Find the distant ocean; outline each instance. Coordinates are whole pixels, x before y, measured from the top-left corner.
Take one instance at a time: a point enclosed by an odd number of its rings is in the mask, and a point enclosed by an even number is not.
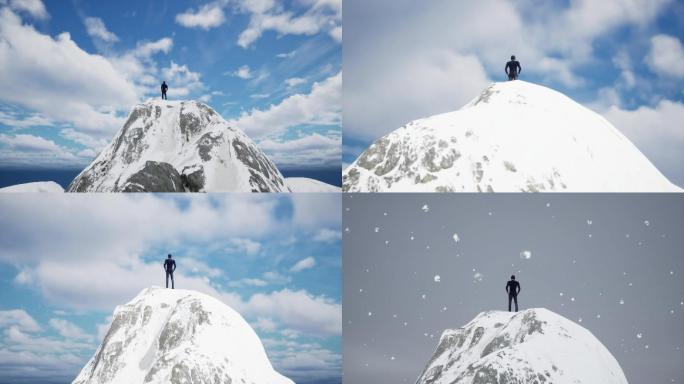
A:
[[[53,181],[59,184],[64,188],[67,188],[71,181],[80,173],[80,169],[76,170],[54,169],[56,170],[40,169],[0,169],[0,188],[13,185],[32,182],[43,181]],[[340,187],[342,183],[340,167],[330,169],[280,169],[285,177],[307,177]]]

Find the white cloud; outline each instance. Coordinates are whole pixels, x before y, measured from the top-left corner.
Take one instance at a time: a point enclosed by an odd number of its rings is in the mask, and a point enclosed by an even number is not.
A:
[[[23,128],[39,126],[50,126],[54,124],[53,121],[41,115],[36,113],[30,114],[27,116],[19,116],[15,113],[11,111],[0,111],[0,123],[8,126],[14,128]]]
[[[341,239],[342,235],[340,231],[327,228],[322,228],[316,232],[312,239],[319,242],[332,242],[337,241]]]
[[[288,59],[294,57],[296,53],[296,51],[289,51],[291,52],[281,53],[276,55],[277,58],[286,59]]]
[[[335,75],[313,85],[309,94],[296,94],[288,97],[276,105],[272,105],[265,110],[253,109],[249,112],[245,112],[238,119],[230,121],[252,137],[256,137],[279,133],[290,127],[306,124],[325,125],[339,125],[341,120],[342,98],[342,72]]]
[[[277,325],[272,319],[264,317],[258,317],[256,322],[254,322],[251,324],[254,328],[267,332],[273,332],[277,329]]]
[[[105,57],[90,54],[80,49],[67,33],[61,33],[55,38],[39,33],[30,25],[22,24],[21,19],[6,8],[1,8],[0,13],[0,36],[5,43],[0,45],[0,83],[4,84],[0,89],[0,100],[35,111],[49,119],[68,122],[87,130],[96,131],[107,131],[119,126],[121,119],[116,117],[114,112],[115,108],[127,108],[137,101],[137,93],[135,88]],[[46,52],[50,52],[50,60],[45,60]]]
[[[250,66],[244,65],[239,68],[239,69],[232,73],[233,75],[242,79],[248,79],[252,78],[252,74],[249,67]]]
[[[323,296],[313,296],[303,290],[295,291],[284,289],[267,294],[255,294],[246,302],[244,310],[251,314],[258,316],[266,316],[276,319],[288,327],[310,334],[321,336],[340,335],[342,331],[342,318],[341,305]]]
[[[37,163],[48,163],[54,166],[76,162],[80,159],[68,150],[58,145],[53,141],[42,137],[28,134],[18,134],[14,135],[0,134],[0,144],[4,144],[6,148],[0,150],[0,164],[5,165],[34,165]]]
[[[304,271],[302,270],[313,268],[316,264],[316,259],[310,256],[300,260],[291,267],[290,270],[292,272],[297,272]]]
[[[101,40],[105,42],[112,43],[118,41],[119,39],[115,34],[109,31],[106,27],[104,23],[100,18],[94,17],[86,17],[84,21],[88,35],[94,38]]]
[[[8,4],[10,8],[16,11],[23,12],[28,14],[37,19],[46,19],[50,17],[42,1],[40,0],[4,0],[0,1],[0,5]]]
[[[684,49],[680,40],[675,37],[663,34],[659,34],[651,38],[650,43],[651,43],[650,50],[645,60],[650,69],[659,75],[668,77],[679,78],[684,78]]]
[[[249,255],[253,255],[258,253],[261,249],[261,245],[260,243],[248,238],[235,238],[230,241],[233,246],[236,247],[239,252],[243,252]]]
[[[337,131],[326,136],[316,133],[294,139],[287,140],[283,139],[276,140],[272,139],[266,139],[258,142],[259,147],[267,153],[271,159],[281,167],[293,167],[301,165],[335,167],[339,166],[341,155],[341,137]]]
[[[300,3],[309,7],[304,13],[297,15],[290,11],[285,11],[280,7],[276,7],[273,0],[240,0],[238,10],[250,14],[250,21],[246,29],[239,36],[237,44],[246,49],[260,38],[264,32],[271,30],[276,32],[280,35],[313,35],[325,30],[334,32],[329,33],[338,42],[336,29],[341,26],[341,2],[335,1],[301,1]]]
[[[40,326],[38,324],[28,313],[21,309],[16,309],[12,310],[0,310],[0,328],[7,328],[13,326],[19,327],[18,329],[29,332],[36,332],[41,330]]]
[[[136,56],[146,58],[148,58],[153,55],[160,52],[167,53],[170,51],[173,46],[173,40],[170,38],[162,38],[156,41],[146,41],[137,43],[135,49],[131,52]]]
[[[264,280],[257,278],[245,278],[235,281],[233,281],[229,282],[229,286],[232,287],[250,286],[259,287],[263,287],[269,284],[268,283],[268,282]]]
[[[295,87],[299,85],[304,84],[308,81],[307,80],[303,78],[293,77],[295,78],[289,78],[285,80],[286,85],[289,87]]]
[[[682,166],[684,162],[684,127],[681,123],[684,119],[684,104],[680,102],[662,100],[653,107],[643,106],[633,110],[626,110],[614,105],[602,114],[617,128],[625,134],[669,179],[680,186],[684,186],[684,170]]]
[[[188,28],[200,28],[206,30],[222,25],[225,21],[225,16],[222,8],[220,2],[214,2],[201,6],[198,10],[188,9],[183,13],[176,15],[175,21],[181,25]]]
[[[66,320],[58,318],[53,318],[48,321],[49,325],[54,329],[62,336],[67,339],[72,340],[79,340],[92,341],[93,337],[74,324]]]

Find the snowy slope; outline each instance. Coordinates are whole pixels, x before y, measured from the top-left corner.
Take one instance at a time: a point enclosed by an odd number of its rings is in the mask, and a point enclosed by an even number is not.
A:
[[[143,192],[212,192],[225,191],[248,192],[288,192],[283,176],[277,168],[246,134],[229,124],[208,105],[195,101],[168,101],[155,99],[135,106],[126,122],[110,144],[100,154],[69,186],[68,192]]]
[[[537,383],[570,384],[627,384],[626,379],[618,363],[606,348],[586,329],[563,317],[543,308],[537,308],[514,313],[497,311],[483,312],[462,328],[444,331],[432,358],[419,378],[416,384]]]
[[[51,181],[45,182],[34,182],[14,185],[2,188],[0,188],[0,193],[63,193],[64,189],[60,185],[56,183]]]
[[[341,188],[336,186],[325,183],[314,179],[301,177],[290,177],[286,179],[286,184],[292,192],[316,193],[319,192],[341,192]]]
[[[293,382],[274,371],[257,335],[239,314],[226,305],[211,297],[194,291],[165,289],[153,287],[144,290],[130,302],[116,308],[111,325],[102,343],[94,355],[72,383],[77,384],[185,383],[228,383],[289,384]]]
[[[667,180],[631,142],[604,118],[560,93],[545,87],[518,80],[492,84],[479,96],[459,110],[413,121],[379,139],[345,170],[343,178],[343,190],[347,192],[525,192],[548,191],[573,192],[615,192],[682,191]]]

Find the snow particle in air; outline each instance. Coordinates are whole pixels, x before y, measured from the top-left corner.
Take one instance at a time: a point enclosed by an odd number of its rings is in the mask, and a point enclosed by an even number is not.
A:
[[[550,203],[546,203],[546,207],[550,207],[552,205]]]
[[[473,282],[475,283],[482,282],[483,280],[483,274],[479,273],[481,272],[476,272],[473,276]]]
[[[620,299],[619,302],[620,305],[624,305],[624,299]]]
[[[377,233],[381,230],[380,229],[379,227],[375,227],[374,230],[375,233]]]
[[[649,220],[644,220],[644,222],[643,222],[645,226],[650,226],[650,224]]]
[[[529,260],[531,257],[531,251],[527,250],[524,250],[520,252],[520,258],[525,260]]]
[[[350,232],[350,231],[349,227],[346,227],[345,230],[345,232]]]
[[[565,295],[563,294],[565,293],[561,292],[559,293],[560,297],[563,297]]]
[[[456,233],[453,234],[453,239],[455,243],[458,243],[460,240],[460,238],[458,234]]]
[[[426,299],[426,294],[422,294],[421,297],[423,300]]]
[[[424,204],[421,209],[424,211],[422,212],[427,212],[425,213],[429,212],[429,206],[426,204]]]
[[[369,311],[368,314],[369,317],[372,316],[372,312]]]
[[[589,220],[586,220],[587,225],[590,225],[591,226],[593,222],[591,219],[587,219]]]
[[[570,300],[573,302],[575,301],[575,298],[573,297],[572,296]]]
[[[395,357],[394,356],[391,356],[390,360],[393,360],[391,361],[395,360]]]
[[[440,275],[435,275],[434,278],[434,282],[438,283],[441,282],[441,278]]]

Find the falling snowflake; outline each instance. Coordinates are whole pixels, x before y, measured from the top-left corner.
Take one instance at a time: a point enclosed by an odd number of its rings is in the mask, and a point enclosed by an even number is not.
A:
[[[588,225],[592,225],[593,221],[591,219],[587,219],[589,220],[586,220],[587,224]]]
[[[565,293],[561,292],[558,294],[562,297],[565,295],[563,294]]]
[[[619,302],[620,305],[624,305],[624,299],[620,299]]]
[[[386,245],[389,244],[389,240],[386,240],[385,243]]]
[[[600,319],[601,317],[600,313],[599,315],[598,313],[596,316],[597,319]]]
[[[441,282],[441,278],[440,275],[435,275],[434,278],[434,282],[438,282],[437,283]]]
[[[473,275],[473,279],[474,283],[482,282],[483,280],[483,274],[479,273],[481,272],[477,272]]]
[[[573,297],[572,296],[570,300],[573,302],[575,301],[575,298]]]
[[[550,203],[546,203],[546,207],[550,207],[552,205]]]
[[[649,345],[648,344],[644,346],[645,349],[649,349]]]
[[[422,299],[426,299],[426,294],[422,294],[421,297]]]
[[[369,317],[372,316],[372,312],[369,311],[368,314]]]
[[[360,287],[359,292],[362,293],[363,291],[362,287],[361,289]]]
[[[386,216],[387,216],[387,212],[384,212],[383,215]]]
[[[491,216],[494,214],[492,212],[488,212],[488,215]]]
[[[421,209],[425,212],[428,212],[429,211],[429,207],[426,203],[425,205],[423,205]]]
[[[350,231],[349,227],[346,227],[345,230],[345,232],[349,232]]]
[[[390,360],[395,360],[395,357],[393,356],[391,356]]]
[[[375,227],[374,230],[375,233],[378,233],[380,229],[379,227]]]
[[[644,220],[644,222],[643,222],[645,226],[650,226],[650,224],[649,220]]]
[[[580,317],[578,320],[579,323],[580,321],[580,323],[584,320]]]
[[[522,259],[529,260],[531,257],[531,251],[527,250],[524,250],[520,252],[520,258]]]
[[[453,237],[454,242],[458,243],[460,240],[460,238],[458,234],[456,232],[455,234],[454,232]]]
[[[675,272],[671,270],[669,273],[672,277],[675,273]]]

